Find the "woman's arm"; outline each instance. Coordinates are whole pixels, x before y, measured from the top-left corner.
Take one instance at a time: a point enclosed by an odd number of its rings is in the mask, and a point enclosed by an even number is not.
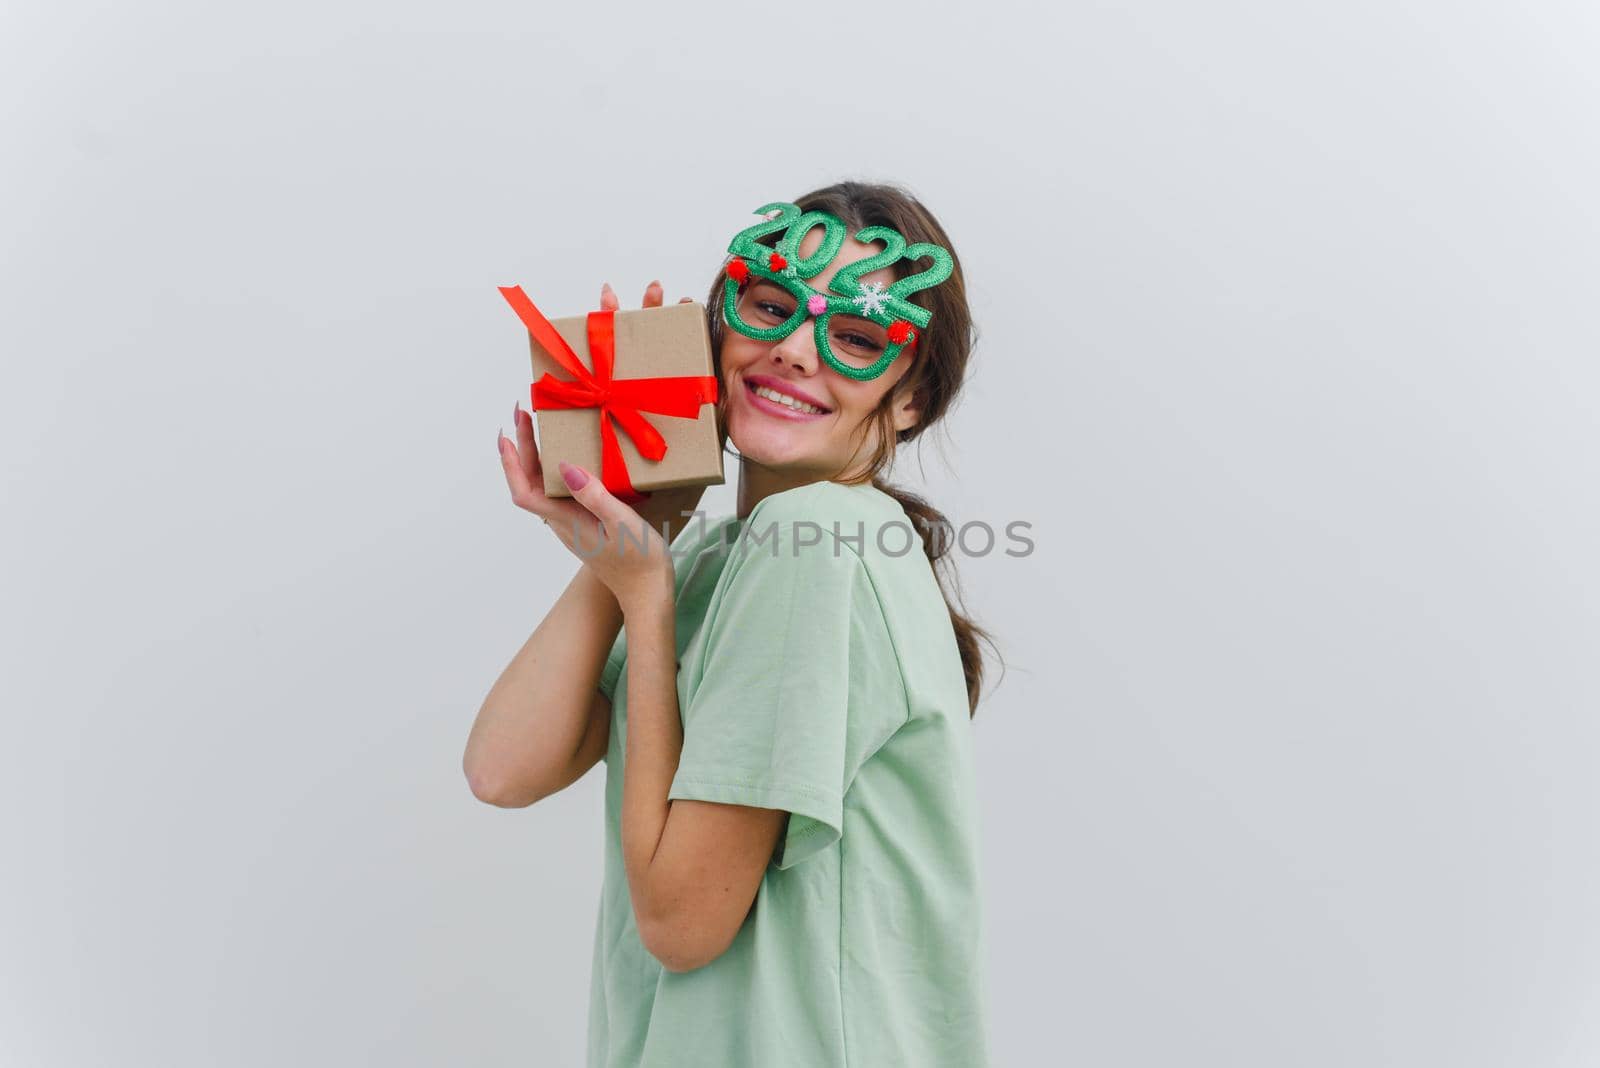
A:
[[[628,648],[628,714],[621,823],[622,853],[637,925],[645,947],[671,972],[687,971],[709,963],[727,949],[747,916],[789,815],[783,810],[688,800],[668,801],[667,795],[678,766],[682,745],[682,729],[678,702],[675,621],[671,586],[666,585],[625,605]]]
[[[676,575],[666,541],[644,518],[582,468],[563,462],[560,469],[576,503],[595,520],[593,551],[584,551],[586,565],[613,595],[626,627],[628,712],[624,753],[621,847],[637,927],[646,949],[670,971],[685,971],[708,963],[730,946],[752,905],[788,815],[784,810],[688,800],[672,803],[667,796],[676,773],[683,742],[678,696],[675,621]],[[595,686],[598,666],[583,679],[583,688]]]
[[[624,618],[615,597],[587,566],[581,567],[546,616],[499,677],[483,703],[469,735],[462,766],[475,797],[499,807],[525,807],[570,785],[601,758],[609,741],[611,703],[598,689],[599,676]]]

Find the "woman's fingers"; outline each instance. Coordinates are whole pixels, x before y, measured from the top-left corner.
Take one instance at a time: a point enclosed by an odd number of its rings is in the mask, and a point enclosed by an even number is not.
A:
[[[563,462],[560,469],[576,503],[588,511],[604,528],[609,540],[617,541],[619,549],[627,547],[621,539],[621,533],[625,528],[636,546],[645,547],[651,543],[652,536],[649,526],[636,509],[614,496],[603,484],[602,480],[591,475],[581,467]]]
[[[532,484],[521,460],[516,447],[504,434],[501,427],[497,437],[497,448],[512,499],[519,507],[528,508],[533,500]]]
[[[521,465],[531,483],[542,483],[543,479],[542,463],[535,440],[531,413],[523,413],[519,404],[514,407],[514,420],[516,439]]]
[[[498,444],[509,490],[516,505],[539,516],[562,534],[565,542],[576,522],[578,531],[593,541],[598,525],[590,511],[575,500],[549,498],[544,492],[542,471],[537,479],[530,479],[516,448],[501,430],[498,440]]]
[[[664,288],[659,280],[654,280],[646,288],[642,302],[642,307],[646,308],[661,307],[664,302]],[[602,310],[616,311],[620,309],[620,302],[609,283],[603,283],[600,304]],[[687,303],[693,301],[692,297],[684,297],[679,299],[678,303]]]
[[[546,518],[551,518],[555,504],[545,495],[541,467],[537,478],[531,476],[528,467],[515,444],[503,434],[503,429],[499,435],[498,446],[508,486],[513,501],[517,506]]]
[[[542,467],[534,460],[535,476],[530,477],[529,471],[517,448],[504,434],[503,429],[498,433],[497,444],[513,503],[543,519],[568,549],[583,560],[591,556],[604,537],[600,522],[590,509],[576,499],[552,499],[544,493]],[[519,437],[531,432],[531,427],[525,430],[519,422]]]

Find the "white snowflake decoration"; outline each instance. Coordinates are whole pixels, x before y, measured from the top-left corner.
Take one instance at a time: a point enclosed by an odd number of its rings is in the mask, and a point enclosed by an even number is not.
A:
[[[860,306],[864,315],[884,314],[884,308],[890,297],[882,283],[859,283],[861,294],[853,298],[852,302]]]

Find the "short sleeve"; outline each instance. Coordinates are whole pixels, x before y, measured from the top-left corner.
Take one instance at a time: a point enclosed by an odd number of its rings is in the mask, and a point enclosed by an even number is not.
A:
[[[744,546],[730,558],[726,586],[710,617],[701,680],[682,711],[684,735],[678,770],[666,796],[670,799],[689,799],[780,809],[792,813],[776,866],[788,869],[842,838],[844,796],[861,762],[904,722],[907,713],[905,693],[885,618],[864,562],[855,552],[825,536],[821,544],[802,546],[796,556],[786,530],[776,541],[760,546]]]
[[[620,630],[609,652],[601,673],[598,687],[608,700],[615,702],[615,690],[626,660],[626,629]]]

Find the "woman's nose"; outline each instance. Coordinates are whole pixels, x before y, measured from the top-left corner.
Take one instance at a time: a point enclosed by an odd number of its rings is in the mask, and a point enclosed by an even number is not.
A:
[[[806,323],[775,345],[771,351],[773,362],[780,364],[791,364],[801,371],[808,373],[815,369],[819,361],[812,330],[808,328],[810,324]]]

